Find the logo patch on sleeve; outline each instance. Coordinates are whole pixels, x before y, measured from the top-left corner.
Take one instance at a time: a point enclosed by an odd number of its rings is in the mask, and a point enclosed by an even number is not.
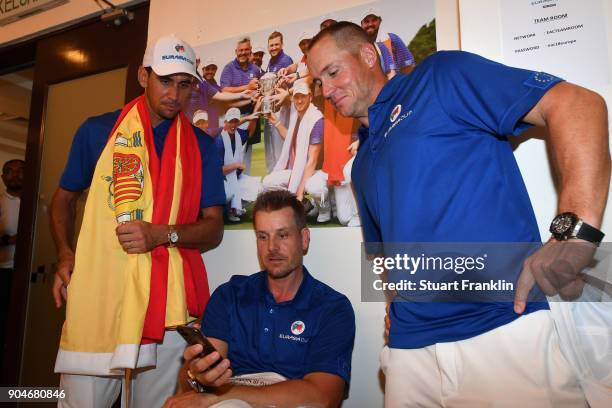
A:
[[[528,78],[524,83],[527,86],[542,89],[546,89],[548,88],[559,80],[559,78],[555,76],[542,72],[536,72]]]

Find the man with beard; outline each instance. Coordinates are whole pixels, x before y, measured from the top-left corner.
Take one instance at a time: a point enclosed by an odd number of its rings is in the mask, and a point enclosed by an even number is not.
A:
[[[259,45],[257,45],[253,46],[251,57],[249,61],[256,65],[261,69],[262,69],[263,59],[265,52],[264,48],[263,47]]]
[[[351,359],[355,330],[354,313],[348,298],[313,277],[303,264],[303,256],[308,250],[310,238],[303,206],[295,196],[286,190],[274,190],[260,194],[255,203],[253,217],[257,246],[257,254],[264,271],[249,276],[237,275],[215,290],[209,302],[201,324],[202,331],[217,350],[201,358],[202,347],[198,345],[187,347],[183,355],[186,362],[179,379],[180,393],[167,401],[165,407],[213,407],[217,406],[250,407],[276,406],[281,407],[313,406],[320,407],[338,407],[347,393],[350,377]],[[205,386],[209,393],[201,392]]]
[[[262,74],[261,68],[250,61],[252,49],[251,45],[251,41],[249,37],[242,37],[237,41],[235,52],[236,58],[225,66],[222,72],[220,80],[221,87],[224,92],[240,93],[246,91],[253,91],[257,89],[258,80]],[[260,142],[260,137],[256,136],[250,139],[244,157],[246,166],[245,173],[250,174],[252,151],[251,145]],[[250,103],[240,107],[241,114],[246,115],[253,113],[254,104]],[[246,129],[248,125],[244,125],[242,128]]]
[[[413,56],[399,36],[392,33],[388,33],[385,38],[378,38],[379,31],[382,20],[376,8],[369,8],[362,14],[362,18],[360,22],[361,26],[367,34],[369,39],[376,47],[380,57],[383,71],[389,78],[399,72],[406,74],[411,72],[414,69],[415,61]]]
[[[366,243],[503,243],[507,251],[497,272],[508,282],[517,282],[508,298],[473,301],[460,291],[450,294],[452,302],[413,301],[414,295],[400,291],[391,303],[389,343],[381,352],[381,365],[385,375],[385,407],[423,406],[588,406],[575,373],[562,354],[549,307],[542,294],[573,299],[579,295],[584,285],[582,271],[592,260],[594,250],[604,237],[600,229],[610,183],[610,160],[606,103],[598,94],[545,73],[509,67],[470,53],[455,51],[438,52],[420,63],[410,75],[397,75],[388,81],[380,67],[378,55],[367,34],[356,23],[340,22],[315,36],[307,58],[311,76],[322,85],[323,94],[343,115],[360,120],[360,145],[351,171]],[[509,140],[533,125],[548,127],[547,143],[558,182],[558,215],[552,220],[551,235],[542,246],[535,215]],[[510,253],[515,244],[533,243],[533,254],[519,258]],[[378,246],[367,251],[375,256],[383,250]],[[388,275],[397,283],[397,273]]]
[[[208,280],[201,253],[219,245],[223,234],[222,210],[225,200],[220,161],[212,139],[193,126],[182,112],[197,77],[195,55],[190,45],[172,35],[159,37],[148,46],[138,71],[138,80],[145,92],[120,110],[87,119],[76,132],[66,166],[50,207],[51,228],[58,256],[53,294],[57,308],[66,300],[66,319],[63,327],[55,369],[61,376],[60,383],[67,396],[58,405],[69,407],[112,406],[122,387],[121,374],[133,371],[131,407],[154,407],[174,392],[181,362],[178,356],[186,343],[171,327],[202,315],[208,296]],[[83,220],[76,247],[74,238],[77,200],[88,189]]]
[[[25,162],[20,159],[8,160],[3,166],[2,171],[2,179],[7,189],[0,196],[0,314],[0,362],[3,355],[5,332],[5,328],[7,317],[14,270],[14,261],[15,243],[16,245],[21,192],[23,185],[23,177]]]

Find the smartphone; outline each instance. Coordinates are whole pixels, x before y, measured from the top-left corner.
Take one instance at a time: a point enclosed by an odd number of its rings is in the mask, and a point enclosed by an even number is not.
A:
[[[182,326],[177,326],[177,331],[185,340],[189,345],[193,345],[198,344],[202,345],[203,351],[197,356],[200,358],[204,357],[209,354],[217,351],[207,338],[196,328],[184,325],[180,325]],[[224,359],[220,358],[208,368],[213,368],[220,363]]]

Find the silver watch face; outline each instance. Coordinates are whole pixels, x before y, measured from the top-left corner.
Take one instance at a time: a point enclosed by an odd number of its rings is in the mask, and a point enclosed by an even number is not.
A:
[[[557,234],[564,234],[574,226],[574,218],[570,215],[561,214],[553,220],[551,227],[551,232]]]
[[[172,231],[169,235],[169,239],[172,244],[176,244],[178,241],[179,237],[177,232],[176,231]]]

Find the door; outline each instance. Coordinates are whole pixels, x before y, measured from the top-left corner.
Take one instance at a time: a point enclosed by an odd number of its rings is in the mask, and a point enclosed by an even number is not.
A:
[[[118,27],[95,18],[41,39],[36,43],[36,57],[26,155],[26,169],[22,196],[15,263],[15,277],[12,290],[9,323],[11,334],[6,346],[1,385],[52,386],[58,384],[58,377],[53,374],[53,366],[59,342],[59,334],[64,316],[64,309],[56,310],[49,290],[53,279],[53,266],[56,260],[48,228],[47,207],[64,166],[74,132],[80,123],[88,117],[117,109],[142,92],[136,77],[146,45],[149,5],[145,3],[133,7],[134,20]]]
[[[123,106],[127,73],[126,67],[50,85],[47,96],[37,214],[33,258],[33,271],[30,282],[21,381],[21,386],[59,385],[59,376],[53,373],[53,368],[57,351],[61,329],[64,318],[64,308],[56,310],[51,294],[54,267],[57,260],[49,226],[48,208],[53,194],[57,187],[67,159],[73,136],[84,118],[119,109]],[[86,195],[82,194],[77,206],[77,221],[75,231],[79,231]]]

